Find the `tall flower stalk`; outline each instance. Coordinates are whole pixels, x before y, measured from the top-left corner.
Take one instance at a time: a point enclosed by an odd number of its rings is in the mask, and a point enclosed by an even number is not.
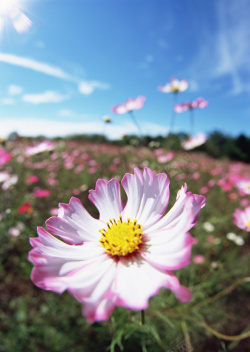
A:
[[[172,79],[171,77],[171,82],[169,82],[164,86],[160,86],[159,85],[158,90],[164,93],[173,93],[173,107],[170,122],[170,132],[174,130],[175,119],[176,117],[176,112],[174,108],[178,101],[178,94],[179,92],[183,92],[188,88],[188,84],[187,80],[184,79],[180,81],[177,79],[173,77]]]
[[[142,108],[145,102],[146,98],[143,96],[139,96],[136,98],[129,98],[125,103],[117,105],[112,107],[112,112],[116,114],[123,114],[128,113],[131,119],[138,130],[139,135],[142,135],[143,133],[142,129],[136,119],[134,112],[134,110],[137,110]]]
[[[177,113],[181,113],[188,110],[190,113],[190,135],[191,137],[194,133],[194,127],[195,129],[194,122],[194,109],[199,108],[203,108],[207,107],[208,103],[204,98],[198,98],[194,101],[190,102],[191,101],[180,103],[182,104],[176,104],[174,107],[175,112]]]

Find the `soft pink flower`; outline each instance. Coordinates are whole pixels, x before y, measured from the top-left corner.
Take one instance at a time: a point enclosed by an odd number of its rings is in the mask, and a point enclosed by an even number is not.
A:
[[[176,93],[185,91],[188,87],[188,81],[184,79],[180,81],[174,77],[172,77],[171,80],[172,81],[168,83],[164,86],[160,86],[159,85],[158,90],[164,93],[168,93],[171,92]]]
[[[198,98],[194,101],[190,102],[184,102],[180,104],[176,104],[174,107],[174,111],[178,113],[181,113],[185,111],[190,110],[197,108],[203,108],[207,107],[208,103],[204,98]]]
[[[244,198],[244,200],[243,198],[240,202],[240,205],[243,207],[245,207],[249,205],[249,199]]]
[[[6,149],[0,149],[0,165],[2,165],[6,163],[12,159],[12,155],[9,153],[4,150]]]
[[[34,146],[30,146],[25,149],[25,155],[28,156],[35,155],[43,152],[50,151],[54,149],[54,146],[52,142],[46,140],[42,142],[37,144]]]
[[[238,180],[235,184],[235,185],[242,194],[246,195],[250,195],[250,179],[241,179],[243,180]]]
[[[146,98],[142,96],[140,96],[136,98],[131,98],[126,101],[125,103],[112,107],[112,111],[117,114],[122,114],[130,112],[134,110],[137,110],[142,108],[145,102]]]
[[[26,179],[27,183],[34,183],[38,182],[39,178],[35,175],[31,176]]]
[[[165,163],[173,159],[174,155],[174,153],[170,151],[171,152],[166,153],[168,154],[163,154],[158,156],[157,159],[159,163]]]
[[[190,150],[195,148],[205,143],[207,139],[205,134],[201,133],[200,133],[195,136],[192,137],[187,140],[182,142],[181,144],[184,149],[186,150]]]
[[[33,193],[34,196],[40,198],[49,197],[50,195],[50,191],[45,189],[46,190],[39,189],[37,190]]]
[[[41,288],[61,293],[67,290],[77,299],[84,304],[83,313],[89,322],[106,320],[117,305],[134,310],[142,310],[148,308],[149,298],[158,293],[161,288],[170,289],[182,303],[191,300],[191,294],[188,288],[181,286],[177,278],[171,271],[179,269],[189,264],[193,239],[188,232],[197,222],[201,208],[205,205],[205,197],[187,192],[186,185],[179,190],[174,206],[164,215],[168,205],[169,197],[169,179],[165,173],[155,175],[151,169],[145,168],[143,173],[136,167],[133,174],[126,174],[122,179],[121,183],[127,195],[126,205],[121,201],[120,184],[114,179],[107,182],[101,179],[97,181],[95,190],[91,190],[89,198],[99,211],[99,219],[93,219],[82,205],[79,199],[72,197],[69,204],[59,204],[59,210],[58,217],[51,217],[46,222],[47,231],[41,227],[37,227],[39,237],[29,239],[33,248],[29,254],[29,259],[35,266],[30,277],[36,285]]]
[[[197,264],[201,264],[205,261],[205,257],[202,255],[195,255],[193,258],[193,263]]]
[[[206,186],[204,186],[200,188],[199,192],[203,194],[207,193],[209,190],[210,189]]]
[[[50,211],[50,215],[55,216],[59,215],[58,214],[58,208],[51,208]]]
[[[239,209],[236,209],[233,215],[233,220],[235,224],[235,225],[244,230],[250,232],[250,205],[243,210]]]

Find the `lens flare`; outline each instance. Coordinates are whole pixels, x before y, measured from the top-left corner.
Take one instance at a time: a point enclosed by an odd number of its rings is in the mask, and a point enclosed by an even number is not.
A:
[[[10,21],[17,32],[20,33],[28,31],[32,24],[31,20],[20,10],[20,1],[14,0],[0,0],[0,32],[9,21]]]

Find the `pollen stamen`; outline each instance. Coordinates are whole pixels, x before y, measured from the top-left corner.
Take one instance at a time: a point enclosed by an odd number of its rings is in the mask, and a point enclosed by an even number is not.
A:
[[[144,234],[142,230],[142,226],[137,224],[137,220],[132,221],[128,217],[127,222],[123,222],[121,214],[118,220],[109,218],[109,222],[106,223],[108,229],[102,229],[98,231],[102,234],[100,241],[101,246],[105,248],[105,252],[113,256],[125,256],[134,252],[138,250],[140,245],[143,241],[142,242],[142,238]]]

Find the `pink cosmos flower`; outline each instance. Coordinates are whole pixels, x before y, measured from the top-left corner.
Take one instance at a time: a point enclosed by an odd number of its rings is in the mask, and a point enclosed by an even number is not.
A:
[[[125,103],[118,105],[112,107],[112,112],[116,113],[117,114],[122,114],[130,112],[134,110],[137,110],[142,108],[145,102],[146,98],[143,96],[139,96],[136,98],[132,98],[128,99]]]
[[[245,195],[250,195],[250,179],[241,179],[243,180],[238,180],[235,184],[235,185],[238,189],[241,192]]]
[[[201,264],[205,261],[205,257],[204,256],[199,254],[200,255],[195,255],[193,258],[193,263],[197,264]]]
[[[180,113],[185,112],[183,111],[191,110],[197,108],[203,108],[207,107],[208,103],[204,98],[198,98],[194,101],[192,102],[184,102],[180,104],[176,104],[174,107],[175,112]]]
[[[172,81],[168,83],[164,86],[160,86],[159,85],[158,90],[164,93],[168,93],[171,92],[176,93],[185,91],[188,87],[188,81],[184,79],[180,81],[174,77],[172,77],[171,80]]]
[[[29,177],[26,179],[27,184],[28,183],[34,183],[38,182],[39,179],[38,176],[34,175]]]
[[[187,140],[182,142],[181,144],[184,149],[186,150],[190,150],[195,148],[205,143],[207,139],[205,134],[203,133],[198,133],[197,135],[192,137]]]
[[[46,140],[42,142],[37,144],[34,146],[30,147],[30,146],[26,148],[25,152],[24,152],[26,156],[36,155],[37,154],[48,151],[52,151],[54,148],[54,146],[52,142]]]
[[[234,219],[233,220],[236,226],[240,227],[239,228],[244,230],[250,232],[250,205],[243,210],[239,209],[236,209],[233,215]]]
[[[40,198],[49,197],[50,195],[50,191],[45,189],[46,190],[39,189],[37,190],[33,193],[34,196]]]
[[[90,190],[89,198],[99,211],[99,219],[92,218],[77,198],[71,197],[69,204],[59,204],[59,210],[58,217],[51,217],[46,222],[47,231],[38,226],[38,237],[29,239],[33,248],[29,254],[29,259],[35,266],[32,271],[31,280],[40,288],[61,293],[66,290],[78,300],[83,303],[83,314],[89,322],[106,320],[117,305],[134,310],[142,310],[148,307],[149,298],[158,293],[162,287],[171,290],[182,303],[191,300],[191,294],[188,288],[181,286],[177,278],[171,271],[179,269],[189,264],[193,239],[188,232],[197,222],[201,208],[205,205],[205,197],[187,191],[186,183],[179,191],[174,206],[164,215],[169,199],[169,180],[165,172],[157,175],[150,169],[145,168],[143,173],[136,167],[133,174],[126,174],[121,182],[127,196],[126,206],[121,200],[120,185],[114,178],[108,182],[101,179],[97,181],[95,190]]]
[[[5,151],[5,149],[0,149],[0,165],[2,165],[6,163],[12,159],[12,158],[11,154]]]

